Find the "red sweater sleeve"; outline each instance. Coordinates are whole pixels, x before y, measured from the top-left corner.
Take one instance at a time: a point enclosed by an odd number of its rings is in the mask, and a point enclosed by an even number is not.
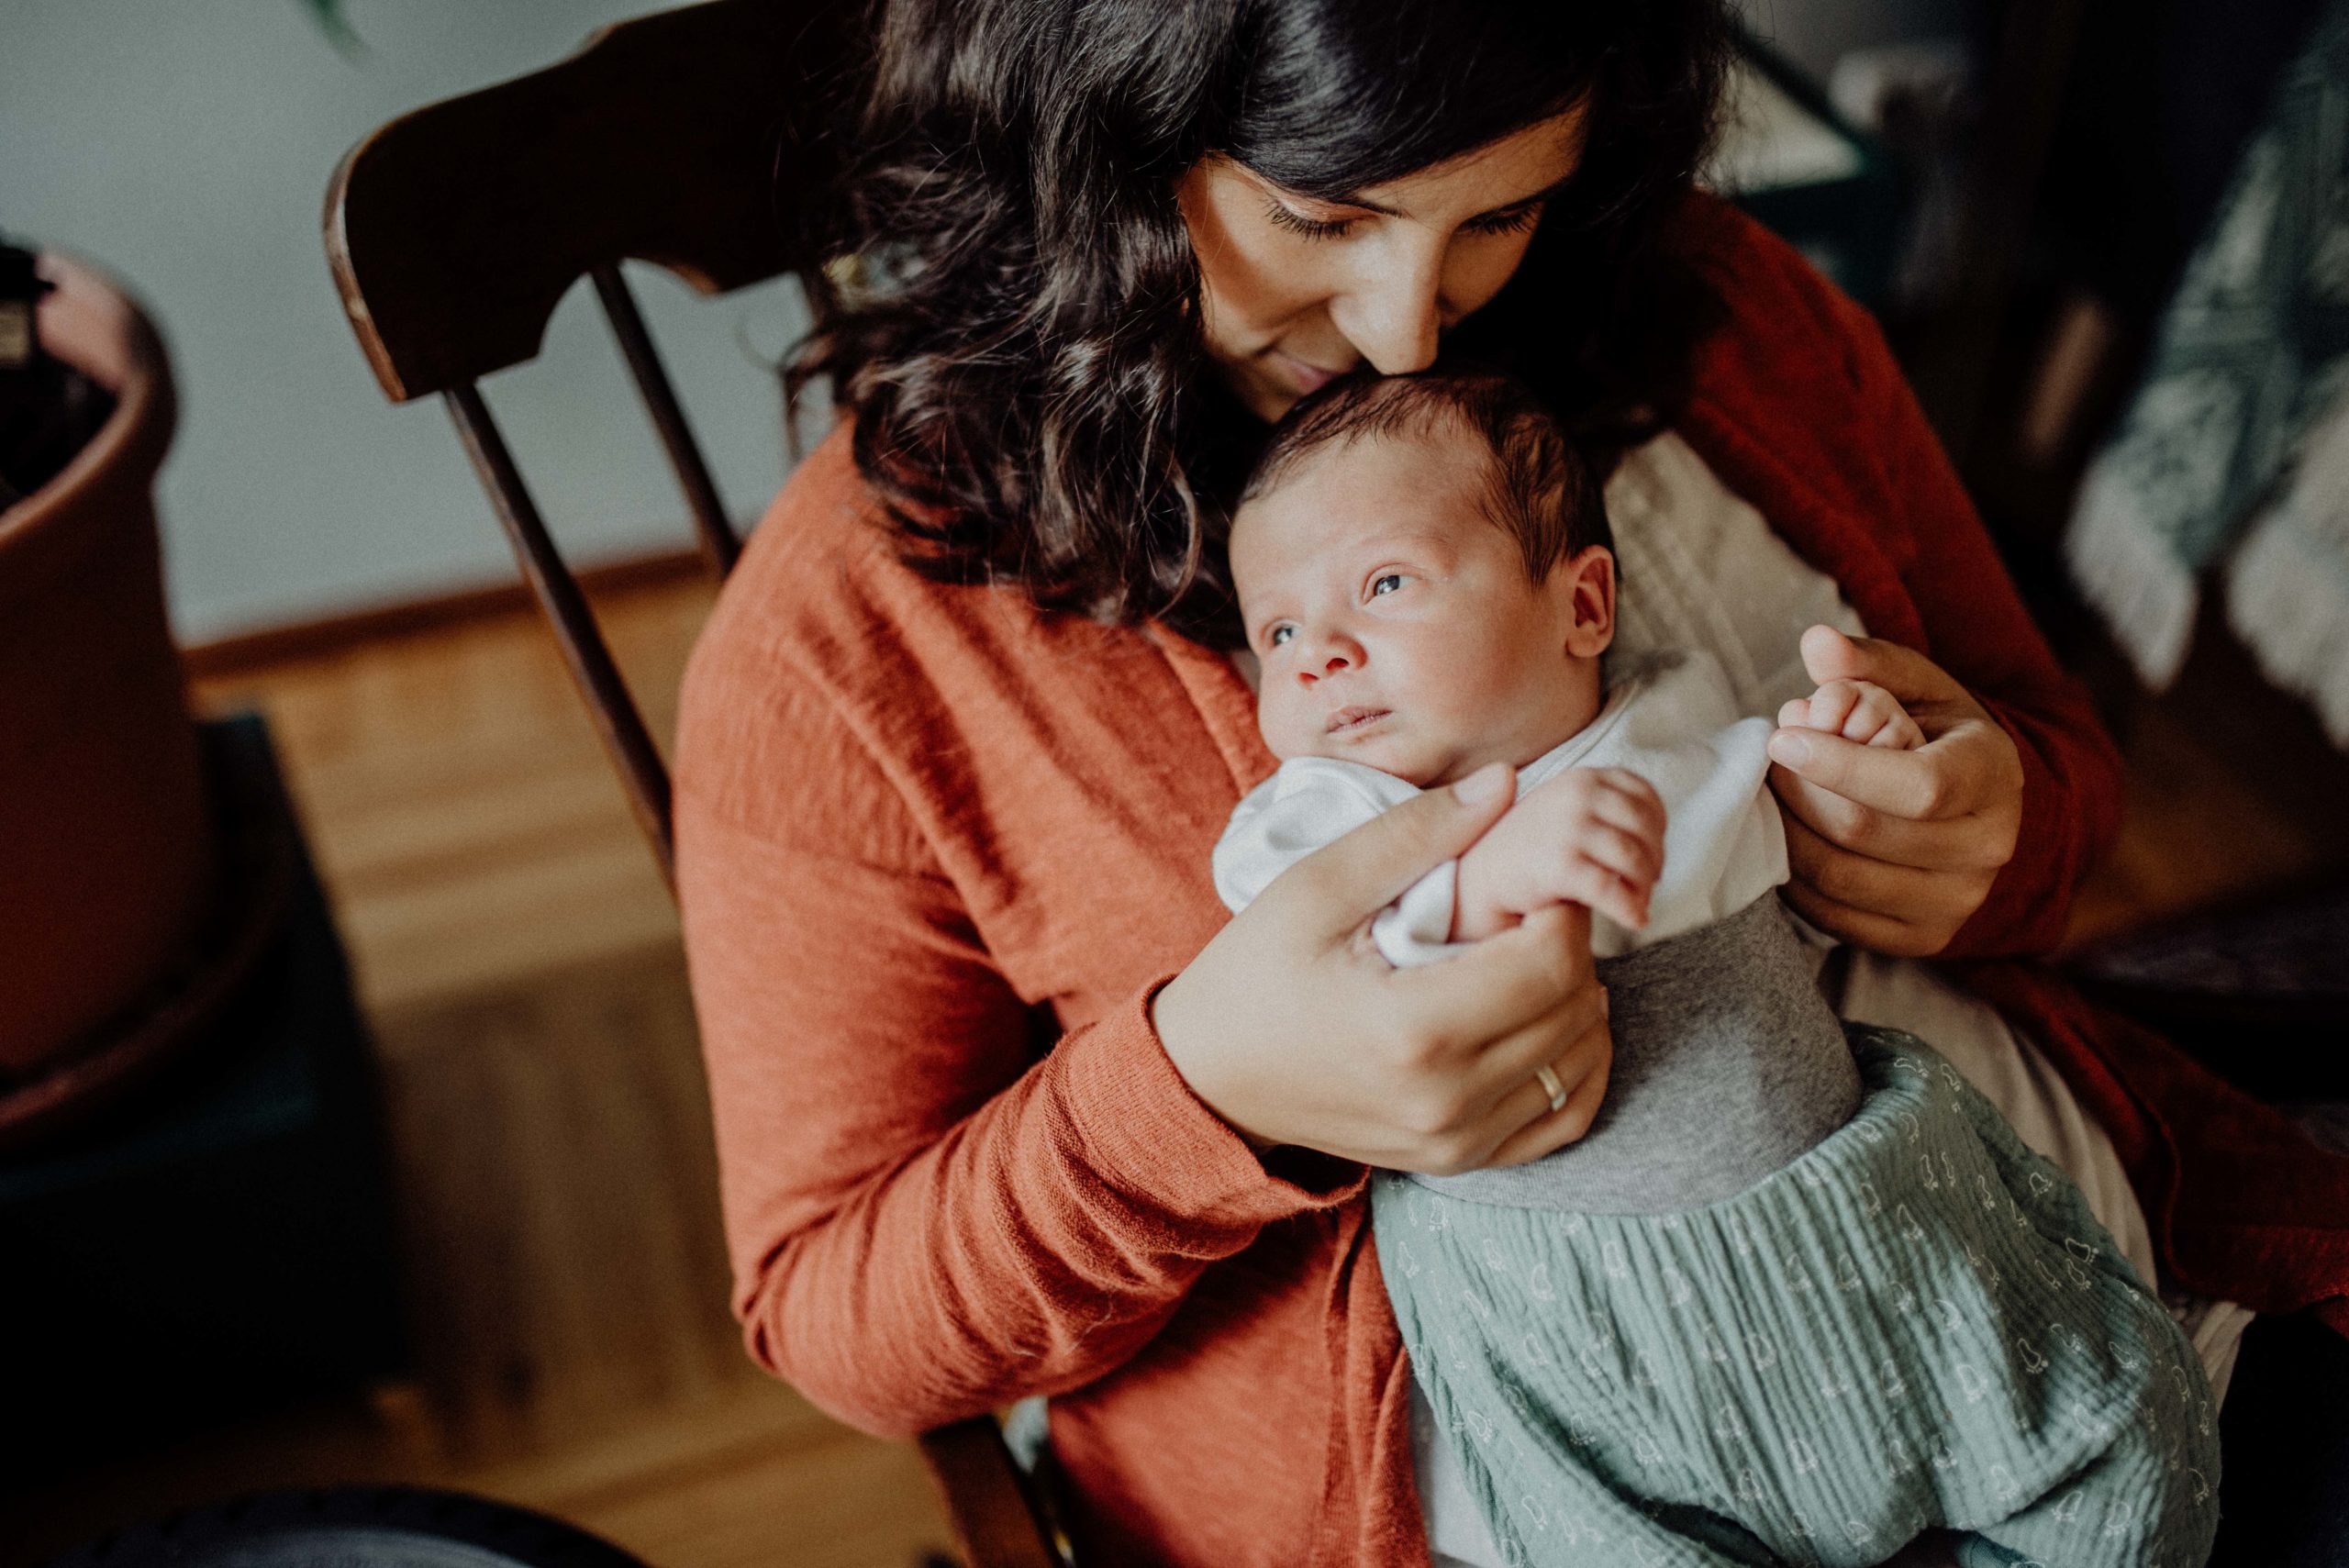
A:
[[[1869,313],[1821,283],[1847,339],[1872,450],[1898,515],[1884,521],[1899,533],[1898,573],[1923,625],[1922,650],[1969,691],[2006,729],[2019,750],[2024,773],[2022,816],[2017,849],[1983,905],[1958,932],[1943,956],[1975,958],[2043,954],[2061,940],[2075,894],[2088,871],[2110,848],[2118,830],[2122,795],[2121,761],[2082,688],[2061,670],[2022,602],[1986,529]]]
[[[1276,1178],[1180,1079],[1148,1022],[1150,987],[1043,1053],[1028,1010],[990,961],[953,886],[853,728],[771,661],[742,659],[720,628],[689,676],[681,727],[677,828],[679,894],[712,1097],[739,1314],[753,1357],[838,1418],[879,1435],[906,1435],[1031,1395],[1063,1391],[1114,1369],[1156,1332],[1208,1263],[1244,1249],[1268,1221],[1352,1197],[1363,1174],[1328,1166],[1330,1185],[1316,1190]]]

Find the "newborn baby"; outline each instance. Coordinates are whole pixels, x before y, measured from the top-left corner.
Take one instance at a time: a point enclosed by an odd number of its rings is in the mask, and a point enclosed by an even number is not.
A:
[[[2200,1564],[2216,1529],[2217,1438],[2209,1387],[2188,1343],[2057,1169],[2031,1152],[1957,1073],[1912,1036],[1837,1022],[1818,992],[1799,933],[1774,891],[1787,876],[1782,826],[1766,785],[1768,722],[1737,715],[1720,672],[1693,654],[1602,673],[1616,592],[1597,477],[1530,395],[1494,374],[1448,372],[1332,384],[1299,405],[1275,432],[1235,516],[1230,554],[1251,647],[1261,660],[1260,728],[1282,767],[1239,805],[1214,857],[1218,891],[1237,910],[1293,862],[1412,795],[1502,761],[1519,770],[1519,801],[1465,855],[1429,874],[1370,923],[1369,939],[1396,965],[1432,962],[1553,902],[1586,904],[1616,1049],[1604,1102],[1585,1138],[1530,1164],[1444,1176],[1380,1174],[1371,1196],[1378,1257],[1414,1370],[1507,1563],[1877,1564],[1924,1529],[1952,1529],[1964,1564]],[[1880,689],[1842,683],[1784,717],[1880,746],[1921,745],[1917,725]]]

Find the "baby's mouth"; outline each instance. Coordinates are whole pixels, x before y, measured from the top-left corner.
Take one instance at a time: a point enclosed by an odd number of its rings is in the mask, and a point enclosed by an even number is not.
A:
[[[1325,733],[1333,735],[1351,732],[1367,728],[1388,716],[1391,710],[1364,706],[1350,706],[1332,713],[1325,726]]]

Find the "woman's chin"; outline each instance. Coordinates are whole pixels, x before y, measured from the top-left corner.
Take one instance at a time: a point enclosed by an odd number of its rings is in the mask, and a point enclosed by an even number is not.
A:
[[[1275,423],[1308,392],[1335,377],[1278,350],[1266,349],[1238,361],[1224,361],[1220,367],[1226,384],[1244,408],[1268,423]]]
[[[1268,424],[1277,423],[1300,398],[1300,394],[1279,386],[1269,378],[1259,374],[1233,374],[1229,378],[1235,395],[1247,411]]]

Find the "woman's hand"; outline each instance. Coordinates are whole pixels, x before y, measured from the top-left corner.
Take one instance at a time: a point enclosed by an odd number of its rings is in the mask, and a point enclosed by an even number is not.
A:
[[[1444,1173],[1531,1160],[1586,1132],[1604,1092],[1611,1052],[1604,995],[1592,969],[1587,910],[1554,905],[1442,963],[1393,970],[1366,940],[1368,921],[1429,870],[1463,853],[1509,806],[1513,774],[1497,763],[1451,787],[1427,791],[1294,865],[1233,919],[1153,1001],[1152,1018],[1168,1055],[1201,1100],[1259,1149],[1289,1143],[1384,1168]],[[1568,1097],[1556,1111],[1536,1073],[1551,1066]]]
[[[2024,773],[2014,742],[1990,715],[1937,665],[1911,650],[1877,639],[1852,639],[1822,625],[1806,631],[1800,647],[1809,677],[1821,687],[1836,682],[1868,682],[1890,694],[1921,729],[1925,743],[1915,751],[1873,747],[1805,728],[1781,728],[1770,740],[1771,784],[1784,810],[1792,878],[1786,900],[1815,926],[1860,947],[1893,955],[1923,956],[1942,951],[1987,895],[1998,872],[2014,853],[2021,819]]]

